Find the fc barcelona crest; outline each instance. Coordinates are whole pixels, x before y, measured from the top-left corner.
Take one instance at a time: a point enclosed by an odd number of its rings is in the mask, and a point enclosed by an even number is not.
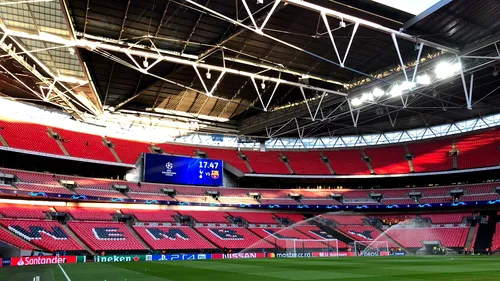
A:
[[[220,175],[219,176],[219,171],[217,170],[212,170],[211,173],[211,177],[214,179],[218,179]]]

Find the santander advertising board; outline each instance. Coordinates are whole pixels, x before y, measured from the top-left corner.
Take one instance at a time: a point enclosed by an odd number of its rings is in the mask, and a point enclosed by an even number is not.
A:
[[[57,257],[55,256],[37,256],[35,257],[16,257],[11,259],[11,266],[18,266],[41,265],[46,264],[67,263],[76,263],[77,261],[77,257],[75,256],[61,256]]]

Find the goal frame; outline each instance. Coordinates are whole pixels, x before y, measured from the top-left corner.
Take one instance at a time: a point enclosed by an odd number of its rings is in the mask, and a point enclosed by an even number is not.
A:
[[[301,247],[301,244],[308,242],[323,243],[328,250],[326,252],[329,253],[336,253],[332,256],[338,256],[339,250],[338,239],[281,239],[285,241],[286,248],[285,249],[286,253],[293,253],[291,254],[297,255],[297,253],[300,253],[300,249],[318,249],[316,248],[307,248]],[[308,250],[308,252],[313,252],[313,250]],[[324,252],[324,251],[319,250],[319,252]]]
[[[389,254],[389,246],[387,241],[354,241],[354,255],[357,256],[364,256],[368,255],[366,254],[367,249],[376,249],[379,254],[378,256],[380,256],[380,252],[385,251]],[[365,246],[363,250],[359,245]],[[373,247],[374,244],[378,246]],[[377,245],[379,245],[384,245],[381,247]]]

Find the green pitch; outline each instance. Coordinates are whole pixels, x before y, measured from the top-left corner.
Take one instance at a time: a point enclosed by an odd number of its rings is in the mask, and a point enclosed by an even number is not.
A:
[[[71,264],[61,265],[67,276],[67,278],[58,265],[49,265],[25,267],[0,268],[0,281],[32,281],[34,276],[40,276],[42,281],[104,281],[203,281],[271,281],[294,280],[300,281],[355,280],[385,281],[392,280],[404,281],[417,280],[471,280],[475,281],[486,280],[500,280],[500,258],[496,256],[459,256],[455,257],[445,256],[441,257],[360,257],[293,259],[223,260],[151,262],[127,263],[101,263]]]

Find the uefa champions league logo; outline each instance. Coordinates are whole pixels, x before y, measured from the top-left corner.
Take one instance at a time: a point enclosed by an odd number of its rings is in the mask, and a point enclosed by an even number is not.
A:
[[[171,162],[166,162],[165,164],[166,170],[161,172],[163,173],[162,174],[166,176],[171,177],[176,175],[176,172],[172,171],[173,167],[174,169],[174,164]]]

